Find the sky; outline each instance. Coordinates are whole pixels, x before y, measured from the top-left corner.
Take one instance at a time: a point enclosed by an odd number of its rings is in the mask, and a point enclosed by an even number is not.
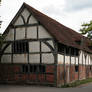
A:
[[[78,32],[79,32],[80,29],[82,24],[90,21],[91,19],[92,21],[92,0],[2,0],[2,2],[0,8],[0,17],[1,15],[0,20],[4,21],[2,23],[2,25],[0,31],[0,33],[3,33],[15,15],[16,14],[23,3],[24,2],[28,4],[34,8],[38,10],[47,15],[56,20],[62,24]]]

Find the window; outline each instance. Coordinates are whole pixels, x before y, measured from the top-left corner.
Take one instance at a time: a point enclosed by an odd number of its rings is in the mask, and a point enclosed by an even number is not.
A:
[[[29,49],[28,48],[28,42],[14,42],[13,45],[13,53],[27,53]]]
[[[77,65],[75,65],[75,72],[78,72],[79,68],[79,66]]]
[[[75,42],[79,45],[81,45],[81,40],[76,40]]]
[[[30,65],[30,72],[34,72],[33,73],[37,72],[37,65]]]
[[[46,71],[46,69],[44,65],[23,65],[22,68],[22,72],[25,73],[29,73],[27,72],[33,73],[37,73],[35,72],[40,73],[45,73]]]
[[[45,73],[46,70],[44,65],[30,65],[30,72],[36,73],[35,72],[41,73]]]
[[[39,65],[39,72],[41,73],[45,73],[46,69],[45,70],[45,66],[41,65]]]
[[[90,71],[92,71],[92,66],[90,66]]]
[[[22,68],[22,72],[24,73],[28,73],[28,65],[23,65]]]

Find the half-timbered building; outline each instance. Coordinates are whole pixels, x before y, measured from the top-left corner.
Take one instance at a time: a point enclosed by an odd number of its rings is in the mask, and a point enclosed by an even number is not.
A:
[[[71,29],[59,23],[53,19],[49,17],[35,9],[25,3],[24,3],[7,28],[3,34],[5,37],[3,45],[1,50],[0,57],[0,82],[9,83],[21,83],[40,84],[44,84],[48,85],[60,86],[64,84],[72,82],[76,80],[80,80],[92,77],[92,66],[91,68],[92,60],[92,52],[91,41],[87,38],[78,33]]]

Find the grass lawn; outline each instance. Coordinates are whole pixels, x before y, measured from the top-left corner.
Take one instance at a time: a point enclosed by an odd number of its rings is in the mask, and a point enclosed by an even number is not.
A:
[[[60,86],[63,88],[71,87],[75,87],[80,85],[92,82],[92,78],[88,78],[90,79],[78,80],[72,83],[67,84]]]

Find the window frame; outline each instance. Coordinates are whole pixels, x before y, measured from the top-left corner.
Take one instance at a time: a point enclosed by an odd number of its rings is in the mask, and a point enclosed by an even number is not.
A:
[[[79,70],[79,65],[75,65],[75,72],[78,72]]]
[[[27,41],[17,41],[13,42],[13,47],[12,45],[13,53],[17,54],[18,53],[28,53],[29,51],[29,45]]]

